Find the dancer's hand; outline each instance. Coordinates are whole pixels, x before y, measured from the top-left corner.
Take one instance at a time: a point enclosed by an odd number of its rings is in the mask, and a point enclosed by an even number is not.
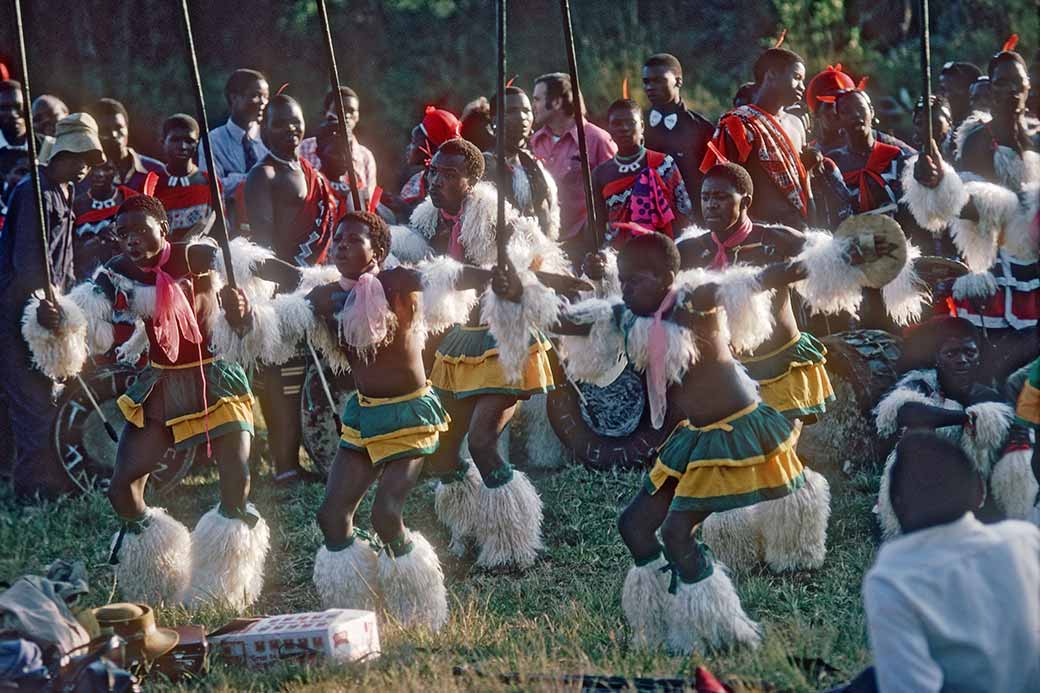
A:
[[[505,266],[500,265],[496,265],[492,271],[491,287],[495,294],[507,300],[514,302],[519,302],[523,293],[523,287],[519,277],[515,269],[509,261]]]
[[[233,288],[229,286],[225,286],[220,290],[219,294],[222,307],[227,317],[228,323],[233,327],[241,327],[247,324],[250,313],[250,308],[248,300],[241,289]]]
[[[60,305],[45,298],[40,300],[36,313],[37,320],[40,325],[49,331],[54,332],[58,331],[64,320],[64,312]]]
[[[919,155],[914,167],[914,179],[926,187],[935,188],[940,184],[944,175],[941,163],[942,161],[941,154],[934,140],[929,143],[928,153],[923,152]]]

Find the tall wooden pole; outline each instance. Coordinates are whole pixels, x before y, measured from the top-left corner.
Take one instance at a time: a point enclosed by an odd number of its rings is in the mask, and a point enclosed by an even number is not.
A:
[[[497,59],[496,130],[495,150],[497,167],[497,212],[496,235],[497,260],[500,267],[505,267],[508,261],[507,248],[509,239],[506,225],[505,204],[507,192],[512,184],[511,176],[505,160],[505,100],[506,78],[506,0],[497,0]]]
[[[332,38],[330,24],[325,0],[317,0],[318,13],[323,27],[323,34],[329,67],[329,74],[331,90],[337,107],[338,116],[346,147],[347,170],[352,202],[356,211],[365,211],[361,204],[360,192],[358,189],[356,172],[354,166],[352,137],[347,127],[344,102],[340,88],[339,75]]]

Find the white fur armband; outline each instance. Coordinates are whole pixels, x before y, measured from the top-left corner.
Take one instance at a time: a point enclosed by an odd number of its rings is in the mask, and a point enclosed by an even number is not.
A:
[[[951,225],[951,237],[972,272],[980,272],[989,269],[996,260],[997,254],[1002,233],[1014,217],[1019,205],[1017,196],[1011,191],[998,185],[980,181],[972,181],[964,185],[978,213],[978,221],[957,218]]]
[[[591,325],[587,336],[569,335],[559,335],[559,354],[568,378],[575,381],[592,383],[604,386],[609,383],[602,383],[605,375],[614,374],[624,353],[624,337],[614,318],[615,303],[607,300],[592,298],[566,307],[564,318],[570,323]]]
[[[305,295],[318,286],[336,282],[340,279],[341,275],[338,269],[333,265],[316,265],[318,266],[299,267],[301,275],[299,283],[293,293],[300,292]]]
[[[37,319],[37,309],[40,304],[40,299],[34,296],[28,301],[22,316],[22,334],[28,344],[34,364],[40,371],[53,380],[62,380],[80,374],[88,356],[87,337],[87,320],[79,306],[67,296],[56,295],[56,299],[65,316],[59,330],[53,332],[40,325]]]
[[[968,407],[965,411],[971,418],[970,426],[966,426],[961,438],[961,446],[975,462],[984,478],[988,478],[992,466],[1004,443],[1014,418],[1014,411],[1009,405],[998,402],[982,402]]]
[[[259,363],[277,363],[283,352],[284,341],[280,330],[278,316],[271,302],[259,301],[250,304],[250,323],[241,331],[236,331],[228,322],[224,311],[214,311],[211,320],[211,350],[218,358],[236,363],[245,367],[255,366]]]
[[[918,158],[914,156],[907,161],[903,168],[902,181],[904,193],[902,200],[907,205],[916,221],[921,227],[935,232],[940,231],[955,219],[968,200],[968,193],[963,182],[953,167],[946,163],[942,162],[943,176],[937,188],[928,188],[914,178],[914,168]]]
[[[907,242],[907,260],[897,276],[890,282],[882,287],[881,292],[887,313],[897,325],[905,326],[919,320],[927,298],[923,284],[915,269],[915,261],[921,257],[921,252],[916,246]]]
[[[500,364],[507,379],[512,382],[520,380],[529,350],[532,329],[546,331],[559,320],[560,301],[555,292],[541,284],[531,271],[520,272],[520,278],[523,285],[523,294],[519,303],[503,299],[490,290],[485,291],[481,301],[481,321],[487,324],[498,345]]]
[[[911,387],[902,387],[898,386],[884,396],[874,409],[876,428],[879,434],[884,437],[889,437],[896,434],[899,429],[898,417],[900,409],[906,404],[915,403],[933,406],[940,406],[937,402]],[[906,375],[911,376],[915,372],[911,372]]]
[[[757,277],[758,269],[747,266],[733,266],[718,275],[716,294],[719,305],[725,311],[730,343],[737,353],[750,353],[764,342],[772,332],[774,319],[771,303],[774,291],[764,291]]]
[[[75,286],[68,295],[68,299],[75,303],[81,310],[86,321],[86,341],[90,354],[103,354],[111,349],[114,341],[112,318],[112,304],[101,290],[92,282],[88,281]]]
[[[989,271],[979,271],[981,272],[970,273],[957,278],[954,282],[952,289],[952,295],[955,300],[976,299],[987,299],[993,296],[998,289],[995,278]]]
[[[273,295],[277,287],[275,283],[261,279],[257,274],[257,269],[260,264],[267,260],[275,257],[274,253],[268,249],[253,243],[243,237],[237,237],[230,241],[232,264],[236,285],[241,288],[250,302],[267,299]],[[215,268],[223,283],[227,284],[227,274],[223,252],[216,252]]]
[[[444,256],[422,262],[416,268],[420,274],[423,290],[423,317],[428,330],[432,332],[440,332],[454,324],[466,322],[478,299],[477,293],[473,290],[460,291],[455,287],[462,273],[464,265],[449,257]]]
[[[843,310],[856,315],[862,300],[863,273],[848,262],[848,241],[834,238],[831,234],[821,231],[807,231],[805,245],[795,260],[804,264],[807,274],[806,279],[793,285],[806,301],[813,313],[837,313]]]
[[[398,261],[406,263],[418,263],[430,257],[434,253],[428,241],[422,234],[405,225],[391,225],[391,252]]]

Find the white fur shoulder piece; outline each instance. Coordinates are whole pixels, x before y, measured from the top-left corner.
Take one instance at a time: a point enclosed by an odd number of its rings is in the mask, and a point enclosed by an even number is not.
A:
[[[424,233],[412,227],[401,225],[391,225],[391,252],[400,262],[417,263],[429,257],[433,251]],[[434,219],[434,230],[436,222]]]
[[[64,321],[59,331],[53,332],[40,325],[36,315],[41,299],[34,296],[28,301],[24,310],[21,323],[21,332],[29,347],[34,365],[49,378],[58,381],[77,375],[81,372],[88,356],[87,339],[87,319],[78,305],[68,297],[55,294],[57,302],[64,313]]]
[[[988,182],[972,181],[964,185],[978,213],[978,222],[962,219],[955,220],[951,227],[951,237],[971,270],[977,272],[989,269],[995,261],[1002,233],[1016,213],[1020,202],[1016,194],[1002,187]]]
[[[952,403],[959,410],[961,406],[952,400],[944,401],[937,397],[932,397],[911,386],[914,381],[922,381],[931,392],[938,392],[937,372],[933,369],[926,369],[908,371],[897,383],[893,389],[884,395],[874,410],[877,431],[881,436],[888,437],[898,432],[898,414],[901,407],[909,402],[952,408],[946,402]]]
[[[914,218],[920,226],[931,231],[940,231],[955,219],[968,200],[968,194],[960,177],[951,165],[942,162],[943,177],[938,186],[933,189],[924,186],[914,178],[914,166],[918,157],[914,156],[906,162],[902,175],[902,183],[904,191],[902,201],[907,204]]]
[[[588,336],[566,335],[559,336],[559,351],[565,371],[572,381],[600,383],[604,375],[615,370],[624,354],[624,336],[614,318],[616,308],[621,301],[592,298],[564,307],[565,318],[571,323],[591,325]]]
[[[459,290],[455,288],[463,269],[464,265],[447,256],[440,256],[420,263],[416,268],[420,275],[423,291],[422,301],[424,322],[430,332],[440,332],[454,324],[466,322],[478,299],[477,293],[473,290]]]
[[[232,267],[237,285],[242,289],[250,301],[270,298],[277,287],[275,283],[261,279],[257,274],[257,268],[262,262],[275,257],[272,251],[256,244],[243,237],[236,237],[230,241],[229,247],[231,251]],[[215,268],[223,284],[227,284],[227,273],[223,252],[216,252]]]
[[[667,382],[671,384],[680,382],[688,369],[695,364],[699,356],[693,333],[669,320],[661,320],[666,333],[666,345],[665,370]],[[652,317],[641,317],[629,316],[626,321],[634,319],[627,335],[626,351],[635,368],[642,373],[647,369],[649,358],[649,343],[650,329],[654,321]]]
[[[338,337],[329,330],[322,321],[316,321],[307,336],[310,342],[316,349],[322,353],[333,372],[339,374],[350,371],[350,365],[345,352],[339,345]]]
[[[919,320],[927,298],[926,290],[915,269],[915,261],[921,257],[921,252],[914,244],[907,242],[907,260],[898,275],[881,289],[882,297],[887,313],[897,325],[904,326],[908,325]]]
[[[700,237],[711,233],[709,230],[695,225],[689,225],[681,230],[679,236],[674,240],[677,244],[682,242]]]
[[[337,268],[333,265],[317,265],[297,268],[301,273],[300,282],[294,291],[306,293],[319,286],[331,283],[338,281],[341,276]]]
[[[864,279],[862,272],[849,264],[847,253],[849,248],[847,241],[836,239],[826,231],[810,230],[805,233],[806,239],[802,252],[796,259],[804,264],[808,277],[793,286],[803,296],[813,313],[837,313],[843,310],[856,315],[862,300],[862,286]]]
[[[416,232],[429,242],[436,234],[439,212],[428,195],[413,211],[410,217],[408,225],[412,231]]]
[[[764,291],[757,278],[758,268],[742,265],[735,265],[715,274],[713,278],[717,284],[716,295],[720,306],[725,312],[730,343],[737,353],[751,353],[767,339],[772,332],[774,319],[771,303],[774,291]]]
[[[276,363],[285,341],[279,328],[279,318],[271,302],[267,301],[255,301],[250,304],[251,322],[245,330],[237,331],[231,326],[223,310],[212,311],[208,317],[208,329],[210,333],[210,349],[218,358],[235,363],[247,368],[262,363]]]

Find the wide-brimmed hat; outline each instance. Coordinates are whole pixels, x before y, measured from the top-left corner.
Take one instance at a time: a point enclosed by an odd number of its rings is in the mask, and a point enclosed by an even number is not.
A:
[[[86,113],[73,113],[58,121],[56,125],[53,145],[50,152],[50,159],[63,152],[87,155],[87,163],[92,166],[100,164],[105,158],[98,135],[98,127],[94,118]]]
[[[847,218],[835,229],[834,236],[840,238],[855,238],[864,254],[864,263],[858,267],[866,277],[867,285],[873,288],[880,288],[895,279],[907,262],[908,254],[906,238],[899,223],[890,217],[878,214],[862,214]],[[891,255],[878,256],[872,251],[878,240],[884,240],[895,248]]]
[[[152,609],[145,604],[123,603],[113,603],[94,610],[94,614],[102,633],[118,635],[126,641],[126,665],[142,661],[150,662],[173,649],[179,643],[179,636],[176,631],[157,627]]]

